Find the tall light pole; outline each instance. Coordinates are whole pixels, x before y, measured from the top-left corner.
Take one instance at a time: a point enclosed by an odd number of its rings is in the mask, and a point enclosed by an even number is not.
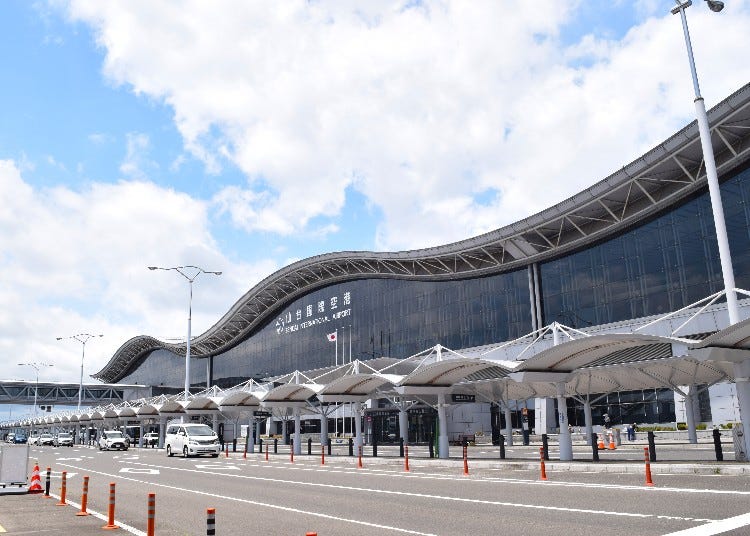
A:
[[[103,334],[93,334],[83,333],[67,337],[55,337],[59,341],[65,339],[74,339],[82,344],[82,352],[80,372],[80,376],[77,411],[80,412],[82,400],[83,386],[82,387],[83,379],[83,372],[85,353],[85,346],[89,339],[97,337],[103,337]]]
[[[732,262],[727,234],[720,189],[704,100],[701,96],[686,16],[685,9],[693,4],[691,0],[683,2],[675,0],[677,6],[671,10],[672,14],[680,14],[695,94],[695,105],[701,143],[717,239],[730,325],[739,322],[739,316]],[[722,10],[724,6],[723,2],[712,0],[706,0],[707,4],[711,11],[718,12]]]
[[[34,418],[31,429],[33,435],[37,418],[37,408],[38,386],[39,370],[43,367],[52,367],[52,364],[36,362],[28,362],[24,363],[18,363],[19,366],[29,366],[35,369],[36,376],[34,396]]]
[[[201,274],[210,274],[218,276],[223,273],[220,271],[207,271],[197,266],[189,265],[184,266],[170,267],[163,267],[149,266],[148,270],[155,270],[176,271],[188,281],[189,285],[189,303],[188,320],[185,363],[185,383],[184,387],[185,391],[184,396],[186,401],[188,399],[190,386],[190,360],[191,338],[192,295],[192,285],[195,279]]]

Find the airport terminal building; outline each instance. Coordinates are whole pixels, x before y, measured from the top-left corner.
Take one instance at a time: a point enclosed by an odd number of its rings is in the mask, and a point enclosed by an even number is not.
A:
[[[571,333],[624,333],[723,290],[722,274],[697,125],[695,121],[636,160],[582,192],[531,217],[477,237],[437,247],[392,253],[354,251],[324,254],[288,265],[251,288],[213,327],[191,340],[191,385],[196,392],[209,386],[228,388],[250,379],[282,378],[295,371],[323,370],[347,362],[410,357],[437,344],[460,354],[506,363],[529,358],[528,342],[509,343],[533,332],[550,344],[553,335],[540,330],[557,322]],[[737,287],[750,288],[750,84],[736,91],[708,112]],[[180,392],[184,381],[185,344],[169,344],[146,335],[127,340],[95,378],[106,382],[153,386],[155,392]],[[591,407],[595,424],[608,414],[613,423],[673,423],[686,421],[679,391],[665,386],[632,390],[615,383],[593,400]],[[461,426],[484,423],[501,430],[508,415],[518,427],[525,407],[537,432],[554,431],[557,399],[532,396],[504,401],[513,411],[504,414],[497,404],[463,390],[453,396]],[[696,420],[711,425],[739,420],[733,379],[700,384],[694,409]],[[723,298],[703,309],[696,304],[697,318],[674,333],[675,322],[663,334],[699,342],[729,326]],[[397,424],[399,409],[395,400],[371,400],[364,411],[371,433],[386,441]],[[415,403],[409,410],[410,441],[424,440],[433,426],[435,408]],[[640,346],[638,356],[624,352],[607,358],[621,362],[673,356],[669,343]],[[572,396],[567,399],[568,422],[573,426],[583,426],[584,406]],[[742,319],[750,317],[750,300],[739,294]]]

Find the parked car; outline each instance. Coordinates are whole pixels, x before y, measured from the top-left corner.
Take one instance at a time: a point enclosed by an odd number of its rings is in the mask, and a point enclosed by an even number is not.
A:
[[[54,440],[54,446],[64,446],[73,447],[73,436],[69,433],[62,432],[58,433]]]
[[[107,430],[102,432],[99,438],[98,443],[99,450],[121,450],[128,451],[128,443],[124,434],[118,430]]]
[[[6,442],[10,443],[14,443],[15,441],[15,434],[13,433],[8,433],[6,437]]]
[[[39,440],[39,436],[37,435],[31,435],[27,440],[27,444],[30,445],[37,445]]]
[[[37,444],[42,446],[47,445],[53,446],[54,444],[54,437],[49,433],[43,433],[39,435],[39,440],[38,438]]]
[[[26,435],[22,434],[15,434],[14,441],[14,443],[19,444],[23,444],[27,442],[27,438]]]
[[[186,457],[193,455],[209,454],[213,457],[218,457],[221,449],[217,435],[210,427],[204,424],[174,424],[167,427],[165,442],[167,456],[171,456],[176,453]]]
[[[149,432],[144,435],[144,446],[151,447],[158,446],[159,440],[159,434],[156,432]]]

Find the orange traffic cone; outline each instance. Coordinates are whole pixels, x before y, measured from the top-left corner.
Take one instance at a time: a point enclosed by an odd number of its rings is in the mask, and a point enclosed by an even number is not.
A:
[[[598,450],[604,450],[605,448],[603,436],[603,434],[598,434],[598,446],[597,444]]]
[[[608,449],[611,450],[615,450],[616,448],[614,440],[614,435],[611,431],[609,434],[609,442]]]
[[[38,463],[34,465],[31,480],[31,484],[28,490],[28,493],[42,493],[43,489],[41,485],[41,482]]]

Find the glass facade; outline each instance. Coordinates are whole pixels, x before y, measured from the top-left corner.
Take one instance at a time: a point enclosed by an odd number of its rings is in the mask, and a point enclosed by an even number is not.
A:
[[[542,306],[545,324],[557,321],[573,327],[585,327],[675,311],[724,288],[709,196],[705,193],[658,217],[607,241],[578,252],[540,265]],[[747,288],[750,282],[750,170],[746,169],[721,185],[725,215],[737,287]]]
[[[532,331],[528,271],[523,269],[508,273],[456,281],[420,281],[378,278],[349,281],[316,290],[286,306],[239,345],[213,358],[212,383],[226,388],[246,380],[324,367],[357,359],[363,360],[383,356],[405,358],[439,343],[454,350],[510,340]],[[578,328],[674,311],[724,288],[722,279],[709,196],[706,191],[620,235],[566,256],[539,264],[540,291],[544,324],[556,321]],[[737,287],[750,289],[750,170],[744,168],[722,184],[721,188]],[[607,412],[614,423],[675,421],[674,395],[667,389],[612,393],[591,408],[596,423]],[[184,358],[161,349],[142,359],[121,382],[180,387],[184,381]],[[206,385],[206,359],[196,360],[191,368],[191,384]],[[569,400],[570,424],[583,425],[583,409]],[[392,430],[389,416],[377,424],[379,431]],[[710,417],[710,410],[704,400],[700,418]],[[328,340],[335,332],[336,341]]]
[[[427,282],[392,279],[369,279],[347,282],[317,290],[290,304],[251,337],[214,359],[213,373],[214,383],[220,386],[239,383],[239,377],[262,377],[299,370],[310,370],[356,359],[365,360],[382,356],[407,357],[439,343],[449,348],[471,347],[514,338],[531,331],[531,318],[527,270],[468,280]],[[328,335],[334,333],[337,341],[328,341]]]
[[[251,336],[235,347],[213,358],[213,384],[223,387],[233,386],[249,378],[259,378],[324,367],[357,359],[364,360],[382,356],[407,357],[439,343],[453,349],[482,345],[515,338],[531,331],[531,318],[527,271],[523,269],[515,272],[459,281],[415,281],[392,279],[368,279],[346,282],[314,291],[288,305]],[[153,382],[155,377],[165,385],[184,385],[184,358],[160,349],[144,359],[122,382],[143,384]],[[196,359],[191,365],[191,384],[198,385],[206,382],[206,359]],[[337,341],[329,341],[329,335],[335,333]]]

